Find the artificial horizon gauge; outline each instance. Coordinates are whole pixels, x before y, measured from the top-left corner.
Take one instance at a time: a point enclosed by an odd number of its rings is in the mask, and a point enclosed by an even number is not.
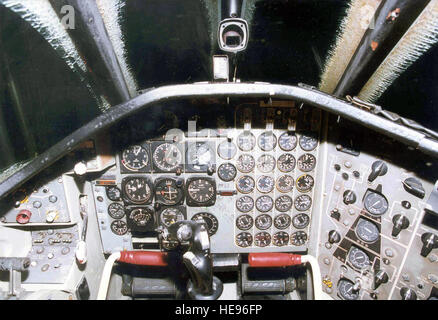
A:
[[[263,132],[258,138],[258,145],[261,150],[266,151],[271,151],[275,148],[277,143],[277,139],[274,133],[270,132]]]
[[[296,179],[296,187],[298,191],[303,192],[307,192],[311,190],[313,188],[314,184],[314,179],[311,175],[307,174],[305,174]]]
[[[211,148],[207,142],[196,142],[194,143],[189,143],[187,150],[187,166],[192,169],[196,171],[207,171],[207,169],[215,165],[215,157],[214,152]]]
[[[287,193],[292,191],[294,186],[294,179],[292,176],[288,175],[281,175],[277,180],[276,184],[277,190],[283,193]]]
[[[306,228],[309,224],[310,222],[310,218],[307,214],[303,213],[299,213],[293,217],[292,222],[293,226],[297,229],[302,229]]]
[[[291,223],[291,217],[287,214],[280,214],[274,218],[274,225],[276,229],[283,230],[289,228],[289,227]]]
[[[253,150],[256,144],[256,139],[254,135],[251,132],[247,131],[243,131],[237,138],[237,144],[240,150],[247,152]]]
[[[257,181],[257,189],[262,193],[267,193],[271,192],[274,188],[275,184],[275,179],[269,176],[263,175],[264,176],[260,176]]]
[[[292,208],[293,202],[292,198],[290,196],[286,195],[282,195],[275,200],[275,207],[278,211],[282,212],[286,212],[290,210]]]
[[[174,171],[181,165],[183,160],[182,153],[176,145],[172,143],[162,143],[154,150],[153,155],[153,161],[155,166],[160,170],[165,172],[169,172]]]
[[[304,134],[300,136],[299,140],[299,144],[302,150],[307,151],[311,151],[315,149],[317,147],[318,143],[318,139],[314,133],[309,133],[304,135]]]
[[[294,150],[296,148],[298,141],[298,140],[295,134],[291,132],[286,132],[281,135],[280,136],[278,140],[279,147],[284,151],[288,151],[287,152]]]
[[[301,155],[298,159],[298,169],[304,172],[309,172],[313,170],[316,166],[316,158],[314,155],[308,153]]]
[[[258,158],[257,162],[257,166],[258,170],[264,173],[268,173],[273,171],[275,168],[276,163],[275,158],[271,155],[268,154],[264,154]]]
[[[107,187],[106,188],[106,193],[108,198],[112,201],[120,201],[121,199],[121,190],[116,186],[109,186]]]
[[[237,180],[236,184],[236,188],[237,188],[239,192],[244,193],[250,193],[254,190],[255,184],[255,182],[253,178],[249,176],[242,176]]]
[[[125,212],[124,207],[122,204],[118,203],[111,203],[108,207],[108,214],[114,219],[120,219],[124,217],[125,216]]]
[[[278,231],[280,232],[275,233],[272,238],[272,243],[276,246],[283,246],[287,245],[289,241],[289,234],[283,231]]]
[[[214,215],[207,212],[202,212],[194,215],[191,219],[193,221],[204,221],[207,229],[208,234],[210,237],[214,235],[217,231],[219,226],[219,222],[217,218]]]
[[[352,246],[348,254],[348,260],[351,265],[355,268],[361,270],[366,268],[371,265],[370,259],[369,258],[367,254],[362,250],[356,247]]]
[[[295,169],[296,163],[295,157],[291,154],[287,153],[284,154],[282,154],[277,160],[277,166],[280,171],[285,172],[289,172]]]
[[[291,244],[296,246],[300,246],[304,245],[307,241],[308,237],[306,233],[303,231],[297,231],[292,234],[291,233],[290,240]]]
[[[258,211],[262,212],[266,212],[270,211],[273,207],[274,203],[273,199],[269,196],[265,195],[258,197],[256,201],[256,207]]]
[[[184,197],[184,192],[183,187],[184,183],[182,179],[164,178],[158,178],[155,182],[155,201],[162,204],[167,205],[175,205],[181,203]]]
[[[139,145],[133,145],[123,151],[122,156],[121,162],[125,168],[131,171],[138,171],[142,169],[148,165],[149,159],[148,153],[146,149]]]
[[[252,228],[254,222],[253,218],[249,215],[245,214],[240,216],[236,219],[236,224],[237,228],[244,231],[248,230]]]
[[[164,226],[168,227],[176,222],[184,220],[185,218],[184,214],[178,208],[174,208],[170,207],[172,208],[167,208],[162,211],[160,215],[160,221]]]
[[[133,221],[135,225],[139,227],[143,227],[147,225],[150,221],[153,221],[153,215],[154,215],[153,211],[147,208],[134,208],[129,214],[129,218]]]
[[[364,201],[364,206],[366,210],[370,213],[374,215],[380,216],[384,214],[385,214],[388,209],[389,205],[387,199],[382,195],[378,193],[370,191],[368,191],[365,196]]]
[[[224,141],[219,144],[217,150],[218,154],[222,159],[227,160],[231,160],[235,156],[237,152],[237,148],[235,144],[233,142],[226,140],[228,141]]]
[[[244,213],[246,213],[252,210],[254,206],[254,200],[249,196],[241,196],[236,202],[236,206],[238,210]]]
[[[202,206],[213,205],[215,201],[216,193],[216,189],[215,180],[208,178],[201,177],[199,178],[191,178],[187,180],[187,204],[190,205]]]
[[[256,234],[255,235],[254,240],[254,244],[259,247],[265,247],[270,245],[271,241],[271,235],[267,232],[260,232]]]
[[[233,164],[229,163],[224,163],[219,166],[217,171],[219,178],[223,181],[228,182],[233,181],[237,174],[237,170],[236,168]]]
[[[272,217],[267,214],[264,214],[257,216],[255,220],[255,225],[258,229],[263,230],[269,229],[272,225]]]
[[[340,297],[346,300],[357,300],[359,297],[359,292],[358,290],[354,290],[354,284],[352,281],[345,279],[341,279],[338,283],[338,293]]]
[[[115,220],[111,223],[110,228],[111,230],[114,234],[119,235],[123,235],[127,233],[128,229],[127,224],[122,220]]]
[[[362,218],[360,218],[357,224],[355,231],[358,238],[365,242],[370,243],[377,241],[380,235],[380,232],[376,224],[366,219]]]
[[[253,170],[255,166],[255,160],[253,156],[249,154],[243,154],[238,157],[236,164],[238,170],[244,173],[248,173],[252,171],[254,171]]]
[[[311,197],[305,194],[302,194],[297,197],[294,202],[296,210],[301,211],[306,211],[310,209],[312,202],[312,201]]]
[[[240,247],[245,248],[251,246],[253,241],[253,238],[251,234],[247,232],[242,232],[236,235],[236,244]]]
[[[150,181],[148,179],[141,177],[135,177],[131,178],[128,178],[122,181],[123,188],[125,196],[130,202],[137,204],[143,204],[149,202],[152,198],[152,189]]]

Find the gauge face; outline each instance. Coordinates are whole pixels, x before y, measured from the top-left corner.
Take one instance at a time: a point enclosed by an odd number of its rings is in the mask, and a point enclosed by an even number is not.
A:
[[[250,173],[248,172],[254,171],[253,170],[255,166],[255,160],[253,156],[249,154],[243,154],[241,155],[240,155],[236,163],[238,170],[244,173]]]
[[[305,174],[301,176],[296,180],[296,184],[297,190],[299,190],[301,192],[307,192],[311,190],[313,188],[314,184],[314,180],[312,176],[308,174]]]
[[[352,246],[348,255],[348,261],[349,261],[351,265],[357,269],[362,269],[366,268],[371,264],[368,255],[362,250],[356,247]]]
[[[271,241],[271,237],[269,233],[265,232],[260,232],[256,234],[254,238],[254,244],[259,247],[265,247],[270,245]]]
[[[296,246],[300,246],[304,245],[307,241],[308,238],[306,233],[303,231],[298,231],[294,233],[292,233],[290,238],[291,244]]]
[[[244,231],[248,230],[252,228],[254,222],[252,217],[249,215],[245,214],[240,216],[236,219],[236,224],[237,228]]]
[[[125,214],[124,207],[122,204],[118,203],[111,203],[108,207],[108,214],[114,219],[119,219],[123,218]]]
[[[236,186],[239,192],[244,193],[249,193],[253,191],[255,186],[255,182],[253,178],[249,176],[243,176],[239,178],[236,184]]]
[[[256,207],[258,211],[263,212],[267,212],[271,210],[273,208],[274,202],[272,198],[270,196],[264,195],[265,196],[260,196],[256,201]]]
[[[124,221],[120,220],[116,220],[112,222],[110,226],[112,232],[117,235],[123,235],[127,233],[128,229],[127,225]]]
[[[210,204],[215,200],[216,190],[215,181],[205,178],[197,178],[187,181],[187,200],[188,204],[193,202],[199,205],[203,205]]]
[[[126,197],[133,203],[140,204],[148,202],[152,197],[152,189],[149,181],[145,178],[135,177],[137,178],[131,178],[127,179],[124,183],[124,192]]]
[[[153,154],[153,161],[156,167],[160,170],[165,172],[169,172],[174,171],[181,165],[182,161],[182,154],[179,148],[175,144],[169,143],[163,143],[158,146],[155,150]]]
[[[283,154],[278,158],[277,163],[278,169],[283,172],[288,172],[293,171],[296,165],[296,161],[293,155],[291,154],[285,153],[287,154]]]
[[[263,154],[265,155],[260,156],[257,161],[257,166],[258,170],[264,173],[268,173],[273,171],[275,168],[276,162],[274,157],[270,155],[266,154]]]
[[[263,132],[258,138],[258,145],[261,150],[265,151],[269,151],[273,150],[276,146],[277,142],[277,137],[271,132]]]
[[[185,218],[184,214],[177,208],[167,208],[161,212],[160,217],[160,221],[164,226],[168,227],[176,222],[184,220]]]
[[[106,189],[106,193],[108,198],[112,201],[120,201],[121,199],[121,191],[118,187],[114,186],[108,186]]]
[[[155,201],[165,205],[173,205],[178,204],[184,199],[183,183],[171,178],[164,178],[162,179],[157,179],[155,187]]]
[[[236,202],[236,206],[238,210],[244,213],[250,212],[253,209],[254,205],[254,200],[249,196],[241,196]]]
[[[269,176],[263,175],[264,176],[260,176],[257,181],[257,189],[262,193],[267,193],[271,192],[274,188],[275,184],[274,178],[273,178]]]
[[[237,141],[238,148],[245,152],[250,151],[254,149],[256,143],[256,139],[254,135],[250,132],[243,132],[238,136]]]
[[[126,169],[133,171],[138,171],[146,167],[149,161],[149,158],[147,150],[141,146],[135,145],[124,150],[122,154],[122,158],[121,162]]]
[[[316,164],[316,157],[311,154],[304,154],[300,156],[298,160],[298,169],[304,172],[309,172],[313,170],[315,168]]]
[[[272,238],[272,241],[275,246],[283,246],[287,245],[289,241],[289,237],[288,233],[284,232],[285,231],[282,231],[275,233]]]
[[[236,235],[236,244],[240,247],[241,247],[245,248],[251,246],[253,241],[253,238],[251,234],[247,232],[243,232]]]
[[[220,143],[217,150],[219,155],[222,159],[228,160],[233,159],[237,152],[237,148],[236,146],[233,142],[229,141],[225,141],[221,143]]]
[[[345,279],[341,279],[338,284],[338,292],[341,297],[346,300],[357,300],[359,297],[359,292],[354,290],[354,284],[352,281]]]
[[[202,212],[194,215],[191,220],[194,221],[198,221],[202,220],[205,222],[209,236],[212,236],[217,232],[219,225],[218,219],[212,214],[206,212]]]
[[[146,226],[149,222],[153,221],[153,213],[150,209],[144,208],[134,208],[129,214],[129,218],[133,221],[136,226],[142,227]]]
[[[293,203],[293,201],[291,197],[287,195],[282,195],[275,200],[275,207],[278,211],[283,212],[289,211],[292,207]]]
[[[380,216],[384,214],[388,209],[388,202],[385,197],[377,193],[373,192],[369,192],[365,198],[364,201],[364,205],[366,210],[370,213],[374,215]]]
[[[290,226],[291,222],[291,218],[289,215],[285,214],[281,214],[277,216],[276,216],[274,220],[274,225],[277,229],[282,230],[286,229]]]
[[[288,175],[282,175],[277,179],[276,186],[278,190],[279,191],[283,193],[287,193],[292,191],[294,186],[294,180],[292,176]]]
[[[207,169],[215,164],[215,158],[214,151],[210,147],[208,143],[204,142],[197,142],[189,144],[187,151],[187,164],[193,169],[197,171],[206,171]]]
[[[372,243],[378,240],[380,233],[378,227],[372,222],[368,220],[361,218],[360,218],[358,223],[356,227],[356,233],[359,238],[363,241],[368,243]]]
[[[280,136],[278,141],[279,145],[280,148],[284,151],[291,151],[296,148],[298,141],[298,140],[295,134],[290,132],[285,132]]]
[[[266,214],[262,214],[262,215],[257,216],[255,220],[255,225],[258,229],[263,230],[269,229],[272,225],[272,217]]]
[[[315,134],[308,134],[306,135],[302,135],[299,140],[299,143],[302,150],[306,151],[310,151],[314,150],[317,146],[318,144],[318,140]]]
[[[233,164],[229,163],[224,163],[220,165],[218,169],[218,175],[220,179],[226,182],[232,181],[236,177],[237,171],[236,167]]]
[[[299,195],[295,200],[295,208],[299,211],[305,211],[310,209],[312,202],[312,200],[310,196],[306,195]]]
[[[309,224],[310,220],[310,218],[307,214],[303,213],[298,213],[300,214],[295,215],[293,219],[292,220],[293,226],[298,229],[302,229],[306,228]]]

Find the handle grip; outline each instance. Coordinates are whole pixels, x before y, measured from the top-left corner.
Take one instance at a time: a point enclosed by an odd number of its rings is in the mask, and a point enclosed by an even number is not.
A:
[[[284,253],[250,253],[248,257],[249,267],[284,267],[298,265],[302,263],[301,259],[301,255],[292,254]]]
[[[122,251],[120,254],[119,262],[137,265],[150,266],[161,266],[163,267],[168,265],[167,260],[167,252],[143,251]]]

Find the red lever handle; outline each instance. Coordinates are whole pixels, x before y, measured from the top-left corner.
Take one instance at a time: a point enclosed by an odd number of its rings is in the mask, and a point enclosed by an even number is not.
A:
[[[296,265],[301,265],[301,255],[290,254],[286,253],[249,253],[248,259],[250,267],[284,267]]]
[[[141,251],[122,251],[119,259],[117,260],[120,262],[137,265],[150,266],[168,266],[167,259],[167,252]]]

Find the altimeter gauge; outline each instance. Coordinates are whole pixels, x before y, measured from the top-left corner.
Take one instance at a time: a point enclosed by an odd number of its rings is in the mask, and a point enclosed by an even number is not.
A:
[[[146,149],[139,145],[131,146],[123,151],[122,156],[121,162],[125,168],[131,171],[138,171],[146,167],[149,161],[149,157]]]
[[[123,189],[125,197],[128,201],[136,204],[140,204],[149,203],[152,199],[152,186],[151,182],[147,179],[142,177],[132,177],[128,178],[125,178],[122,182]]]

